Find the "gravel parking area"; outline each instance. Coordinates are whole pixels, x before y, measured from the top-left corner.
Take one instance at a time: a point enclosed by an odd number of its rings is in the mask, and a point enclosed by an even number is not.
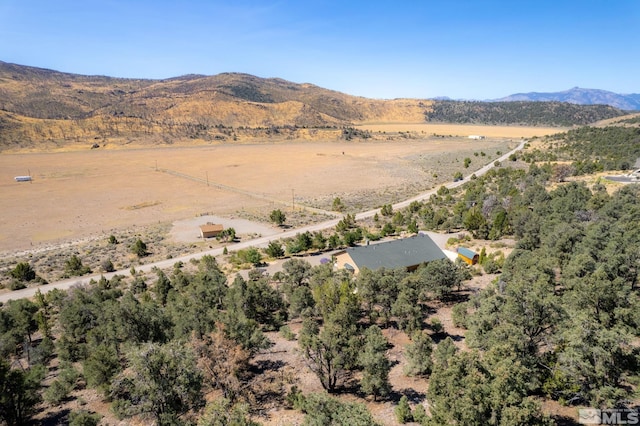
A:
[[[225,229],[229,228],[233,228],[238,236],[250,235],[251,236],[264,236],[273,235],[282,231],[278,228],[269,226],[265,224],[250,221],[245,219],[237,218],[229,218],[211,215],[206,215],[188,219],[175,221],[170,232],[171,239],[176,242],[181,243],[188,243],[201,241],[199,226],[209,222],[217,224],[222,224]]]

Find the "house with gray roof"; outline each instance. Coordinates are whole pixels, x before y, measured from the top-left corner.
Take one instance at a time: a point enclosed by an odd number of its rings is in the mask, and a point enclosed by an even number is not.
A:
[[[363,246],[351,247],[335,255],[337,268],[350,270],[357,274],[363,268],[374,270],[381,268],[391,269],[396,268],[405,268],[410,271],[416,269],[422,264],[439,259],[446,259],[448,258],[429,236],[424,234],[419,234],[412,237]]]

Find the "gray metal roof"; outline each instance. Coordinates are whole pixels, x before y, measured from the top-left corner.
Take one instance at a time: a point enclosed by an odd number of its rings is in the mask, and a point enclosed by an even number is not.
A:
[[[447,258],[441,250],[428,235],[420,234],[412,237],[364,246],[352,247],[346,250],[359,269],[366,268],[373,270],[378,269],[382,267],[387,268],[409,267],[439,259]]]

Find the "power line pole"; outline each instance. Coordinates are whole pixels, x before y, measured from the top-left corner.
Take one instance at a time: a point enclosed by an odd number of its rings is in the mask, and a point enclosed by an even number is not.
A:
[[[292,210],[295,211],[295,203],[294,190],[292,187]]]

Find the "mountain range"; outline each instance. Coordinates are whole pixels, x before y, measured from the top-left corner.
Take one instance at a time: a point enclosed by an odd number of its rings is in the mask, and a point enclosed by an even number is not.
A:
[[[593,105],[597,104],[604,105],[609,105],[619,109],[629,111],[636,110],[640,110],[640,94],[620,94],[604,90],[596,89],[588,89],[576,87],[565,91],[555,92],[534,92],[513,94],[509,96],[492,100],[491,102],[535,101],[550,102],[548,101],[563,102],[582,105]]]

